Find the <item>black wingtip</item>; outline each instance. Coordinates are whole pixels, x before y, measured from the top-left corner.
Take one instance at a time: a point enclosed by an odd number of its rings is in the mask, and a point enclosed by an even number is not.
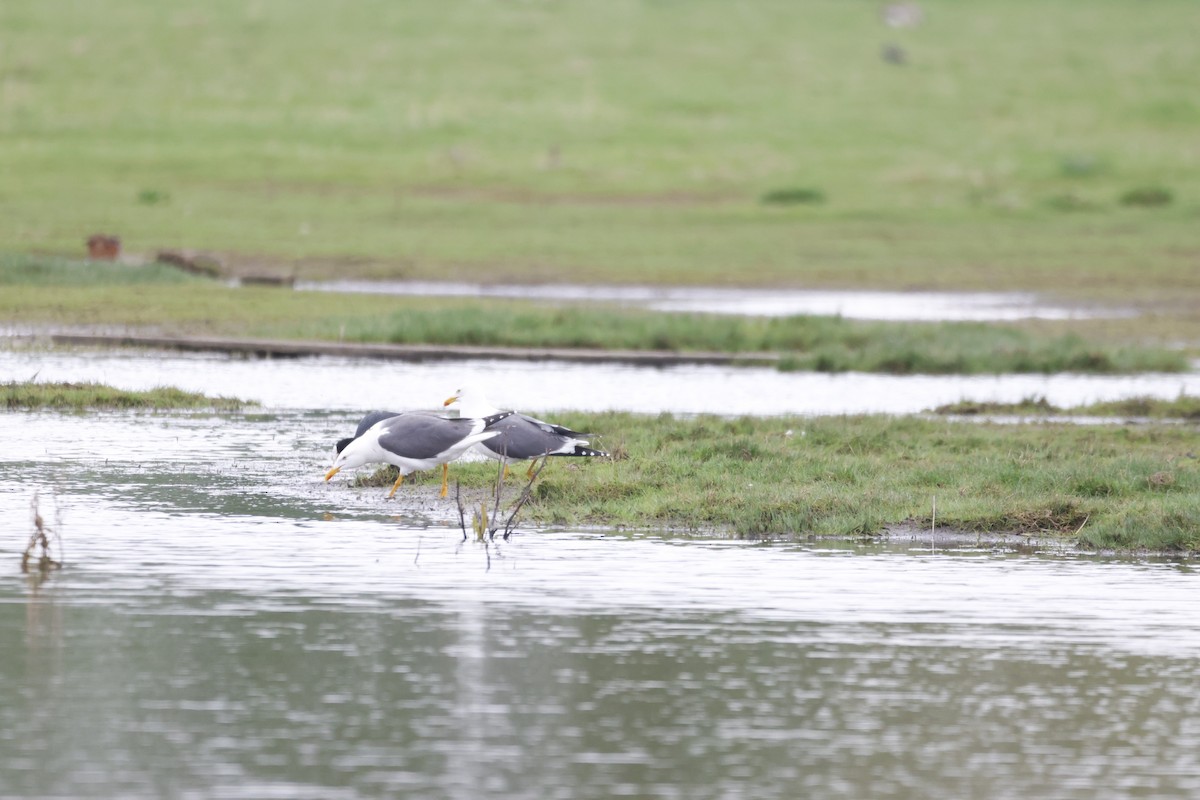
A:
[[[571,438],[589,439],[597,435],[593,433],[582,432],[573,430],[557,424],[549,423],[545,423],[551,431],[557,434]]]
[[[501,420],[513,415],[516,412],[509,410],[511,411],[504,411],[494,415],[483,417],[484,425],[485,428],[490,426]]]
[[[565,455],[588,457],[608,457],[610,454],[606,452],[597,450],[580,445],[576,445],[573,452]]]

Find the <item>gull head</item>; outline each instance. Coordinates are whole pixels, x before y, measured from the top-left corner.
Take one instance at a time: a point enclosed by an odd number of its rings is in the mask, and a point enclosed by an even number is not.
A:
[[[354,439],[338,441],[339,449],[331,467],[325,475],[325,480],[328,481],[344,468],[352,469],[367,463],[371,460],[371,447],[373,442],[368,440],[368,433]],[[378,433],[374,438],[378,439]]]
[[[491,404],[482,390],[476,386],[468,384],[460,388],[450,397],[445,400],[443,404],[446,407],[454,406],[459,412],[460,416],[475,418],[488,416],[500,413],[501,410]]]

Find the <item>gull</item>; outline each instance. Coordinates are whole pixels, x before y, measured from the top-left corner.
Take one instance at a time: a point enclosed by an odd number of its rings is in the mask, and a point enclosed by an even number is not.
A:
[[[462,418],[488,419],[505,414],[493,422],[489,422],[485,430],[501,434],[484,441],[476,450],[488,457],[504,462],[506,468],[509,461],[530,459],[531,463],[526,476],[532,478],[538,458],[552,456],[575,456],[584,457],[607,456],[608,453],[591,448],[588,434],[574,431],[559,425],[514,412],[504,412],[490,404],[483,392],[476,387],[468,386],[457,390],[453,396],[444,401],[444,407],[456,405]]]
[[[415,471],[430,469],[439,465],[444,468],[440,495],[445,498],[448,488],[448,463],[456,459],[473,446],[499,435],[499,431],[484,430],[490,425],[511,414],[511,412],[478,419],[468,418],[450,419],[429,413],[407,412],[387,417],[370,425],[365,431],[343,444],[325,478],[327,482],[343,468],[353,468],[369,463],[384,462],[397,466],[401,472],[387,497],[392,498],[407,475]]]

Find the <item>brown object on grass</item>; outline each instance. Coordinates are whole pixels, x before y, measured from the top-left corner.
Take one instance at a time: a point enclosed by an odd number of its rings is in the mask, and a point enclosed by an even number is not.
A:
[[[120,254],[120,241],[119,237],[102,234],[94,234],[87,239],[88,256],[90,260],[103,260],[112,261],[117,259]]]

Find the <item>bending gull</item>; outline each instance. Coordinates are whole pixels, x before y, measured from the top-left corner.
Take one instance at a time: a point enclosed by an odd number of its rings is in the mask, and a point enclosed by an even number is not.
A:
[[[385,418],[375,423],[342,447],[325,477],[326,482],[344,468],[353,468],[369,463],[384,462],[397,466],[401,472],[387,497],[392,498],[407,474],[416,471],[430,469],[438,465],[443,465],[443,478],[440,495],[446,497],[448,489],[448,464],[474,445],[499,435],[498,431],[485,430],[488,426],[511,414],[512,412],[480,419],[469,418],[451,419],[425,413],[408,412]]]
[[[354,436],[341,439],[336,443],[336,453],[340,454],[353,440],[361,436],[368,430],[380,421],[400,415],[403,412],[395,412],[380,410],[376,410],[367,413],[359,422]]]
[[[509,412],[488,425],[485,430],[499,432],[498,436],[484,441],[475,449],[488,457],[504,462],[506,467],[509,461],[532,459],[527,475],[531,478],[538,459],[550,456],[596,457],[610,454],[590,447],[589,435],[519,413]],[[455,394],[444,402],[444,406],[457,405],[462,418],[487,419],[506,413],[490,404],[483,392],[476,387],[468,386],[457,390]]]

